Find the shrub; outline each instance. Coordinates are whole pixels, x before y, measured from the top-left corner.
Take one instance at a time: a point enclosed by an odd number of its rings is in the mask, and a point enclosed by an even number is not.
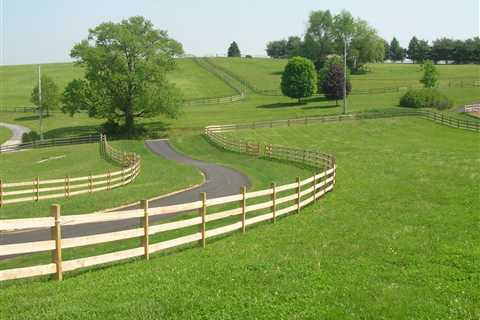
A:
[[[38,140],[40,140],[40,135],[35,131],[31,131],[27,133],[24,133],[22,136],[22,143],[26,143]]]
[[[245,58],[247,59],[251,59],[254,57],[251,55],[246,55]]]
[[[442,110],[450,108],[453,104],[451,100],[445,95],[435,89],[420,89],[418,90],[410,89],[401,97],[400,102],[400,106],[404,107],[415,108],[426,108],[430,107]]]

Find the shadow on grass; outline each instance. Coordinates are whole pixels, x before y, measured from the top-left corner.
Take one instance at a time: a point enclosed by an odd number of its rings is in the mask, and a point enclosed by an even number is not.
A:
[[[290,102],[286,103],[278,103],[261,105],[257,106],[257,108],[268,109],[274,109],[281,108],[301,106],[306,104],[306,102],[300,102],[302,103],[294,102]]]
[[[92,135],[97,134],[101,132],[101,126],[97,126],[91,125],[93,126],[79,126],[65,127],[53,129],[48,131],[44,133],[45,139],[60,138],[72,136],[87,135]]]
[[[281,108],[294,107],[305,106],[301,108],[306,110],[311,109],[334,108],[338,106],[334,104],[322,105],[310,106],[306,106],[312,103],[318,103],[330,101],[332,100],[329,100],[323,96],[316,96],[318,97],[314,97],[307,99],[303,99],[300,103],[296,102],[275,103],[271,104],[260,105],[256,107],[258,108],[267,109],[274,109]]]

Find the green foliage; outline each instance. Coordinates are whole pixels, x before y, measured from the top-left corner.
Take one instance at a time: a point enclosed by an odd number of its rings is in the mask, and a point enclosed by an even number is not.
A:
[[[281,86],[282,93],[286,96],[297,99],[301,102],[301,99],[312,96],[317,90],[317,77],[314,64],[310,60],[300,57],[295,57],[290,59],[282,75]]]
[[[40,81],[41,83],[41,101],[40,103],[39,88],[38,84],[33,88],[30,101],[35,105],[39,107],[42,114],[45,109],[48,116],[51,110],[58,108],[60,101],[60,97],[58,87],[51,77],[46,76],[48,75],[43,74]]]
[[[95,28],[90,30],[88,39],[76,44],[72,50],[71,56],[76,59],[78,64],[85,66],[86,72],[85,76],[86,82],[77,82],[68,86],[68,90],[64,96],[64,103],[67,104],[66,111],[73,112],[87,108],[91,116],[104,119],[124,125],[126,133],[134,131],[134,119],[150,117],[162,114],[172,118],[176,116],[182,103],[182,96],[178,89],[168,81],[166,74],[175,68],[174,56],[183,53],[181,44],[168,37],[167,32],[155,29],[152,23],[142,17],[137,16],[124,20],[119,23],[103,23]]]
[[[415,37],[413,37],[410,42],[409,45],[407,52],[408,57],[414,62],[417,63],[422,63],[427,59],[429,58],[431,53],[431,49],[428,43],[428,41],[422,40],[420,40]]]
[[[287,41],[285,40],[280,40],[278,41],[272,41],[268,43],[267,44],[266,52],[269,57],[277,59],[279,58],[283,58],[287,57],[286,51]]]
[[[452,107],[453,103],[447,96],[435,89],[420,89],[418,90],[410,89],[401,97],[400,102],[400,106],[404,107],[413,108],[435,108],[441,110],[448,109]]]
[[[29,133],[24,133],[22,136],[22,143],[26,143],[38,140],[40,140],[40,136],[37,132],[32,130],[33,131],[27,132]]]
[[[401,47],[399,41],[394,37],[391,42],[390,47],[390,59],[394,61],[403,61],[405,58],[405,49]]]
[[[231,43],[228,49],[228,57],[241,57],[241,53],[238,45],[235,41]]]
[[[437,86],[438,80],[438,72],[435,66],[431,60],[426,60],[421,67],[423,72],[423,76],[421,80],[420,81],[424,86],[426,88],[433,88]]]

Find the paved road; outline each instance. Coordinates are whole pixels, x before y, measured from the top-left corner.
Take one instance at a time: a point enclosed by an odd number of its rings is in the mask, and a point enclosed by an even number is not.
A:
[[[3,142],[2,146],[6,146],[23,143],[22,142],[22,137],[24,133],[26,133],[30,132],[30,129],[23,126],[5,123],[0,122],[0,126],[6,127],[12,131],[12,137],[4,143]]]
[[[172,148],[167,140],[154,140],[145,142],[151,151],[169,160],[184,164],[193,166],[202,171],[206,178],[205,183],[196,188],[170,196],[156,200],[150,201],[150,207],[157,207],[195,201],[200,200],[200,192],[206,192],[209,198],[225,196],[239,193],[241,187],[250,185],[248,177],[234,170],[218,165],[197,160],[192,159],[178,153]],[[75,226],[64,226],[62,229],[62,237],[65,238],[81,236],[125,230],[139,225],[139,219],[129,219],[120,221],[86,224]],[[46,240],[50,239],[50,229],[43,229],[17,233],[9,233],[0,235],[0,244],[8,244]],[[150,222],[159,221],[163,217],[157,216],[151,218]],[[120,210],[126,210],[139,207],[137,205],[128,206]],[[0,260],[10,258],[7,256],[0,256]]]

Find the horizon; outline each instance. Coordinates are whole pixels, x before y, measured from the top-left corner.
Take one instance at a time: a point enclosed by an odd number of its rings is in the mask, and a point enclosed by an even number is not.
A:
[[[181,0],[174,3],[160,4],[150,0],[139,0],[133,4],[127,1],[115,1],[109,0],[99,3],[87,0],[75,7],[75,15],[70,14],[72,10],[68,2],[57,0],[49,0],[38,3],[30,3],[25,0],[0,0],[1,20],[1,48],[0,65],[20,65],[54,63],[68,63],[73,61],[69,55],[74,44],[86,38],[90,29],[105,21],[117,22],[135,15],[141,15],[152,21],[156,28],[168,31],[171,37],[182,43],[186,54],[198,56],[225,55],[230,42],[235,41],[239,44],[242,55],[266,56],[265,47],[269,41],[284,39],[294,35],[303,36],[310,11],[329,10],[336,13],[344,9],[350,11],[352,15],[365,20],[378,31],[380,36],[390,42],[393,37],[397,38],[403,47],[407,47],[409,41],[413,36],[430,41],[445,37],[463,40],[477,36],[480,32],[479,14],[479,0],[462,0],[454,7],[433,6],[433,1],[418,3],[412,0],[405,1],[392,11],[391,4],[375,1],[368,1],[361,4],[351,0],[342,0],[329,4],[307,0],[298,0],[293,8],[285,2],[264,1],[260,3],[249,0],[235,4],[237,9],[233,11],[230,4],[216,0],[211,0],[206,3],[189,3],[185,0]],[[264,25],[271,26],[270,28],[257,28]],[[189,21],[186,27],[181,21]],[[42,37],[48,31],[50,36]],[[404,28],[395,28],[401,24]],[[273,3],[276,10],[271,10]]]

